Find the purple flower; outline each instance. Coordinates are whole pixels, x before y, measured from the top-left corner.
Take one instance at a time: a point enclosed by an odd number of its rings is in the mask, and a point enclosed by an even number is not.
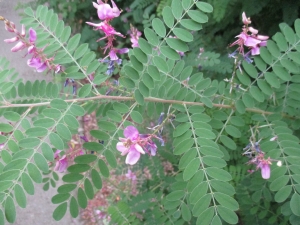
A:
[[[116,17],[120,17],[119,16],[121,12],[118,8],[114,1],[112,0],[111,0],[113,7],[112,7],[108,4],[101,1],[102,0],[97,0],[97,3],[93,2],[93,6],[97,9],[98,16],[100,20],[110,20]]]
[[[270,168],[270,166],[268,162],[262,162],[260,166],[262,178],[265,179],[269,179],[270,177],[270,171],[271,173]]]
[[[127,164],[134,165],[139,160],[140,156],[140,154],[145,154],[145,152],[139,143],[140,139],[139,133],[137,129],[133,126],[129,126],[124,129],[124,137],[126,138],[119,138],[120,142],[117,143],[116,147],[118,151],[120,151],[122,156],[127,155],[125,163]]]
[[[65,172],[68,166],[68,161],[66,155],[64,155],[60,158],[59,154],[61,151],[62,150],[58,150],[54,153],[54,157],[57,161],[56,162],[56,166],[55,164],[54,170],[63,173],[61,172]]]
[[[27,64],[28,66],[36,68],[37,72],[42,72],[47,68],[47,64],[44,62],[39,58],[36,58],[34,57],[30,59],[27,62]]]

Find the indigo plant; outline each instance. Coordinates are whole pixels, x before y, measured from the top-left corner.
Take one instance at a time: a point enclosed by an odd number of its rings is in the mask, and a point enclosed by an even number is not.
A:
[[[35,184],[43,183],[43,189],[57,188],[57,194],[52,197],[52,203],[57,205],[52,217],[59,222],[67,212],[74,218],[79,216],[88,224],[250,224],[300,224],[300,152],[299,137],[300,119],[299,115],[300,71],[300,19],[295,19],[293,28],[285,23],[280,23],[276,34],[269,37],[252,26],[255,16],[250,19],[246,11],[241,13],[236,33],[228,44],[229,53],[226,58],[195,44],[201,34],[205,40],[205,25],[214,9],[212,4],[195,0],[158,1],[157,16],[147,23],[142,31],[127,20],[129,30],[127,34],[120,31],[114,26],[114,20],[129,12],[119,7],[117,2],[98,1],[91,3],[98,17],[87,22],[95,42],[102,44],[98,52],[90,51],[88,43],[81,43],[81,34],[73,32],[53,10],[41,5],[35,10],[26,7],[20,24],[0,16],[0,20],[4,23],[2,31],[11,33],[12,37],[3,44],[13,44],[11,52],[22,51],[29,67],[43,75],[54,78],[52,82],[40,81],[25,81],[12,69],[5,58],[0,58],[0,112],[2,119],[0,126],[1,159],[0,164],[0,224],[14,223],[16,216],[16,204],[25,209],[27,205],[26,195],[34,195]],[[208,67],[221,67],[223,78],[211,76]],[[58,173],[62,173],[62,185],[57,187]],[[156,7],[152,2],[143,1],[147,7]]]

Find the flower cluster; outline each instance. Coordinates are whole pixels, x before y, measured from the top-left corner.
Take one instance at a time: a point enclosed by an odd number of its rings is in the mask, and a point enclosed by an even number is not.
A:
[[[118,142],[116,146],[117,150],[121,152],[121,155],[127,155],[125,163],[131,165],[132,165],[136,164],[139,159],[141,154],[145,154],[146,153],[155,157],[157,148],[156,144],[150,139],[154,136],[147,134],[139,134],[138,130],[133,126],[129,126],[124,129],[124,137],[126,138],[119,138],[120,142]]]
[[[131,46],[134,48],[137,47],[139,47],[138,40],[139,38],[142,34],[138,29],[134,27],[130,24],[130,40],[132,44]]]
[[[104,49],[104,54],[108,49],[109,51],[109,56],[111,60],[118,60],[117,53],[122,54],[126,53],[130,50],[128,48],[118,49],[114,48],[113,43],[115,39],[115,35],[124,38],[125,36],[118,32],[110,25],[110,21],[115,18],[119,16],[121,12],[118,8],[113,0],[111,0],[113,8],[108,4],[101,1],[102,0],[97,0],[97,3],[93,2],[93,5],[97,10],[98,15],[99,19],[103,21],[97,24],[96,23],[86,22],[87,24],[92,26],[95,27],[95,30],[101,30],[105,35],[105,36],[97,40],[97,42],[101,40],[107,39],[107,43]]]
[[[42,72],[46,70],[47,68],[56,72],[54,73],[57,73],[61,71],[61,66],[59,65],[55,65],[51,62],[55,59],[54,58],[50,58],[48,59],[44,53],[43,55],[43,49],[37,49],[35,45],[36,39],[37,41],[37,36],[36,31],[32,28],[29,29],[29,39],[26,39],[26,32],[25,27],[26,26],[22,25],[21,33],[15,28],[15,24],[5,19],[3,19],[5,24],[5,28],[8,32],[15,33],[15,37],[9,39],[5,39],[4,42],[8,43],[12,43],[17,42],[17,44],[10,50],[13,52],[17,52],[22,50],[26,48],[28,48],[28,54],[32,54],[32,58],[27,60],[27,65],[36,69],[37,72]]]
[[[235,37],[239,38],[228,47],[231,47],[235,45],[239,45],[236,51],[232,54],[229,56],[234,56],[237,52],[237,51],[246,59],[248,59],[249,54],[254,55],[259,55],[260,53],[260,47],[265,46],[266,46],[268,38],[270,38],[267,36],[259,35],[257,29],[247,26],[252,23],[251,22],[250,18],[247,18],[245,12],[243,12],[242,15],[242,20],[244,24],[242,31],[239,35]],[[248,47],[251,50],[245,54],[244,51],[244,46]]]
[[[243,155],[247,156],[249,159],[248,164],[252,164],[256,165],[256,170],[260,169],[261,171],[261,175],[263,179],[269,179],[271,173],[270,166],[272,163],[272,161],[277,161],[277,166],[281,166],[282,165],[281,161],[272,159],[270,157],[266,158],[265,159],[265,154],[260,148],[259,142],[252,143],[251,141],[244,149],[243,148],[244,152]]]

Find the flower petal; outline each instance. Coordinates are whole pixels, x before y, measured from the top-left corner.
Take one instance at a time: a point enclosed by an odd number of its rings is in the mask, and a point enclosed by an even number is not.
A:
[[[36,31],[32,28],[30,28],[29,31],[29,41],[31,42],[35,42],[36,40]]]
[[[142,154],[145,154],[145,152],[142,147],[138,144],[135,144],[133,147],[134,149]],[[132,148],[132,147],[131,146],[131,148]]]
[[[261,165],[261,174],[263,179],[269,179],[270,177],[270,171],[271,173],[270,169],[270,165],[269,164],[265,164],[265,163]]]
[[[127,150],[128,148],[124,146],[124,143],[122,142],[118,142],[116,146],[116,147],[118,151],[123,152]]]
[[[137,151],[133,151],[135,150],[131,151],[130,151],[127,156],[126,159],[125,163],[131,165],[132,165],[136,164],[140,157],[140,153]]]
[[[125,137],[130,139],[131,140],[135,140],[139,137],[139,133],[137,129],[133,126],[127,126],[124,130],[124,135]]]

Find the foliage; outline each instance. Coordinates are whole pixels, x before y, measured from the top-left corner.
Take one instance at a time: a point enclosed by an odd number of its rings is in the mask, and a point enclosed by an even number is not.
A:
[[[252,64],[236,58],[232,69],[228,66],[232,62],[215,51],[214,47],[199,54],[199,36],[210,40],[208,46],[217,39],[210,39],[212,33],[208,28],[224,20],[224,29],[229,23],[229,18],[234,19],[229,7],[239,1],[229,1],[214,12],[211,5],[204,2],[185,0],[172,0],[170,6],[168,1],[161,1],[157,4],[165,7],[156,11],[161,18],[149,16],[148,24],[143,31],[145,37],[138,40],[139,47],[131,49],[126,59],[112,77],[106,75],[107,65],[96,59],[96,54],[83,41],[80,33],[72,35],[71,27],[65,25],[55,12],[45,6],[38,6],[35,12],[28,7],[21,22],[27,30],[31,27],[37,31],[36,47],[43,48],[46,55],[65,68],[63,73],[55,74],[57,80],[73,79],[79,88],[77,92],[64,88],[63,84],[57,82],[33,81],[23,82],[8,65],[6,58],[0,58],[1,92],[1,114],[5,120],[0,125],[2,148],[0,170],[0,224],[13,223],[16,217],[15,205],[26,207],[26,194],[33,195],[35,183],[43,183],[46,191],[50,185],[55,186],[58,179],[54,166],[57,161],[56,151],[70,149],[71,141],[80,131],[81,125],[77,120],[89,114],[94,114],[98,126],[88,130],[90,137],[88,142],[79,142],[84,152],[75,156],[62,178],[64,184],[57,188],[57,194],[52,197],[52,203],[57,205],[52,217],[59,221],[68,211],[75,219],[109,180],[109,174],[124,175],[124,159],[117,150],[116,146],[126,127],[131,125],[154,135],[161,135],[165,146],[157,142],[159,155],[151,157],[144,154],[137,165],[130,167],[135,173],[148,173],[149,177],[138,184],[138,193],[135,197],[127,191],[116,188],[117,197],[111,198],[106,212],[110,215],[112,224],[238,224],[299,224],[300,206],[299,127],[299,103],[300,77],[299,73],[300,19],[294,20],[294,30],[286,23],[279,23],[280,30],[260,50],[260,55],[254,56]],[[263,180],[259,172],[248,173],[247,158],[242,150],[249,143],[259,143],[261,149],[270,159],[282,162],[282,167],[271,164],[271,178]],[[154,2],[144,1],[139,7],[136,0],[132,7],[137,9],[132,13],[133,19],[140,8],[154,6]],[[267,4],[260,2],[248,15],[260,12]],[[216,71],[231,81],[216,79]],[[118,86],[112,86],[112,78],[117,79]],[[220,1],[209,1],[213,5]],[[250,3],[243,2],[243,7]]]

